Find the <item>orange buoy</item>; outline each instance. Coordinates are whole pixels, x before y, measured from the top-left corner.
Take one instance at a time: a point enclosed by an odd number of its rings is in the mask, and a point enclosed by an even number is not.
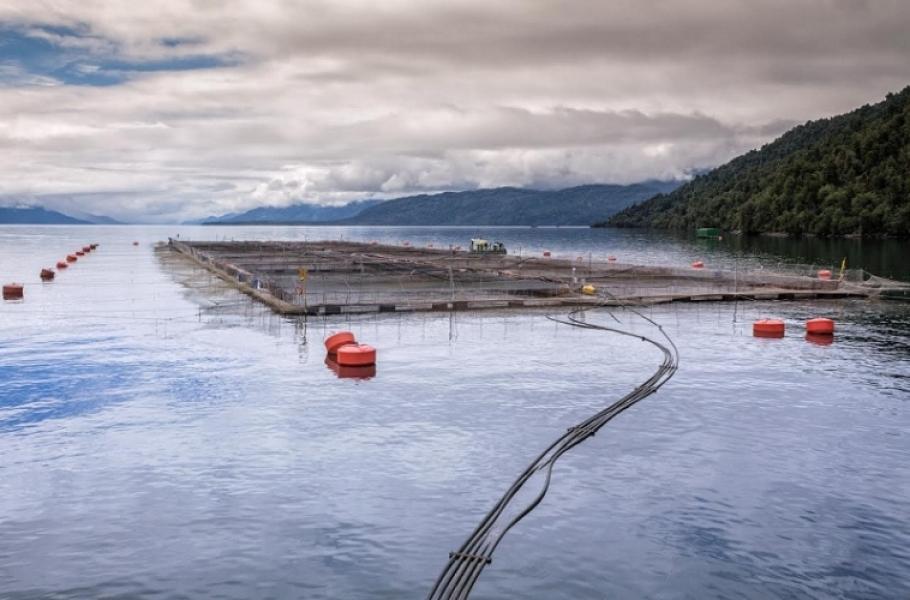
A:
[[[785,333],[785,324],[782,320],[772,319],[762,319],[753,323],[753,337],[776,338],[783,338]]]
[[[341,331],[326,338],[325,342],[325,346],[329,354],[334,354],[343,346],[350,344],[356,344],[355,337],[350,331]]]
[[[700,261],[695,261],[691,264],[692,268],[699,269],[704,268],[704,264],[703,262],[699,260]]]
[[[42,281],[52,281],[55,277],[55,272],[51,269],[45,268],[40,271],[40,277]]]
[[[551,256],[551,252],[549,251],[544,251],[543,254],[544,257],[549,257]]]
[[[339,379],[347,378],[358,379],[368,379],[376,376],[376,365],[354,366],[344,366],[340,365],[330,357],[327,357],[325,363],[330,370],[334,372]]]
[[[616,262],[616,260],[617,260],[615,256],[608,256],[607,258],[608,262]]]
[[[76,256],[81,257],[85,256],[85,252],[81,251],[77,251],[75,252]]]
[[[68,264],[64,261],[58,261],[55,267],[59,270],[60,269],[64,269],[68,268]]]
[[[371,346],[364,344],[355,344],[345,345],[339,348],[337,352],[336,359],[337,363],[341,366],[355,367],[364,366],[375,365],[376,361],[376,350]]]
[[[82,249],[83,252],[87,253],[91,252],[92,248],[90,245],[87,245],[82,248]]]
[[[77,256],[71,254],[66,256],[66,261],[69,263],[74,263],[78,260]]]
[[[833,343],[834,339],[833,335],[811,333],[807,333],[805,337],[806,341],[819,345],[829,345]]]
[[[814,318],[806,321],[806,329],[807,333],[812,334],[832,336],[835,328],[833,320],[826,318]]]
[[[2,296],[4,300],[9,300],[24,299],[24,288],[23,284],[13,283],[3,285],[2,290]]]
[[[832,272],[829,270],[825,269],[817,271],[817,275],[820,280],[830,280],[832,277]]]

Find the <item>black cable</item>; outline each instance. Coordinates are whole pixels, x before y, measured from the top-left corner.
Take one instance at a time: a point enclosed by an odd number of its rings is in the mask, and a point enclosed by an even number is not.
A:
[[[549,316],[547,318],[569,326],[599,330],[637,338],[658,348],[663,354],[662,362],[651,376],[627,395],[568,430],[539,455],[518,477],[456,552],[451,553],[448,563],[438,577],[428,596],[428,600],[466,600],[485,567],[491,562],[493,553],[507,532],[526,516],[541,502],[548,491],[555,463],[563,454],[593,435],[616,416],[639,401],[654,393],[674,375],[678,367],[679,357],[677,347],[661,326],[652,319],[627,306],[636,315],[657,328],[667,343],[617,328],[583,321],[577,316],[591,307],[572,310],[564,320]],[[540,492],[513,518],[506,520],[503,516],[511,501],[532,476],[543,471],[544,481]],[[608,300],[604,298],[604,303],[594,308],[604,308]]]

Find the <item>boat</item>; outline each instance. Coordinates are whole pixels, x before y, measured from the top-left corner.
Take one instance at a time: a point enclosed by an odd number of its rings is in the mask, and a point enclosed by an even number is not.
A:
[[[507,250],[502,242],[489,242],[488,240],[480,238],[473,238],[471,241],[470,251],[473,253],[490,254],[506,254]]]

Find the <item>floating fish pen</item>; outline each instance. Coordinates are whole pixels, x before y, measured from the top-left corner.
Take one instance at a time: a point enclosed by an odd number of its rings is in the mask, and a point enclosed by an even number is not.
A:
[[[170,239],[167,246],[282,314],[327,314],[437,310],[445,311],[493,308],[552,307],[613,304],[715,301],[871,297],[890,290],[907,288],[904,284],[865,276],[862,271],[851,271],[832,278],[821,277],[814,271],[770,272],[766,270],[718,270],[703,266],[657,266],[624,264],[613,257],[603,261],[580,257],[521,256],[513,254],[472,252],[455,247],[448,249],[342,241],[286,242],[230,241],[186,241]]]

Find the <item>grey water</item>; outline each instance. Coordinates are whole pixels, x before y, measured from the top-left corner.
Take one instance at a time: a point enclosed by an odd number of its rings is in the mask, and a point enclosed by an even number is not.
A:
[[[447,559],[520,471],[561,432],[629,391],[653,372],[661,358],[648,344],[553,323],[544,312],[459,312],[303,319],[280,318],[180,259],[155,251],[154,244],[177,234],[184,239],[349,239],[462,245],[475,234],[504,241],[512,252],[621,257],[633,263],[767,266],[793,262],[835,266],[846,256],[851,267],[910,280],[907,245],[900,242],[799,242],[729,239],[709,244],[654,233],[561,228],[51,227],[0,227],[0,280],[26,282],[24,302],[0,302],[0,598],[390,598],[423,598]],[[910,587],[910,303],[872,301],[662,305],[646,310],[678,344],[682,363],[676,378],[561,459],[546,500],[506,537],[471,598],[577,599],[582,598],[907,598]],[[379,349],[376,377],[342,380],[326,366],[322,339],[344,327]],[[91,241],[101,247],[47,284],[38,282],[37,272]],[[804,339],[801,322],[814,315],[836,318],[838,331],[830,345]],[[781,341],[751,338],[751,321],[766,316],[783,318],[789,331]],[[655,331],[626,310],[586,316],[649,335]]]

